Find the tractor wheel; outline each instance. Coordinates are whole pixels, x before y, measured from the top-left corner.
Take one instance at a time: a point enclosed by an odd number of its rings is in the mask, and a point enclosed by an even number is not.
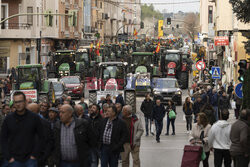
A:
[[[187,89],[188,87],[188,72],[181,72],[180,74],[179,81],[182,89]]]
[[[97,93],[95,92],[89,92],[89,104],[96,104],[97,102]]]
[[[48,78],[56,78],[56,74],[54,73],[49,73],[48,76]]]
[[[133,106],[132,107],[133,114],[134,113],[136,113],[136,96],[135,92],[131,91],[127,91],[129,92],[125,92],[125,104]]]

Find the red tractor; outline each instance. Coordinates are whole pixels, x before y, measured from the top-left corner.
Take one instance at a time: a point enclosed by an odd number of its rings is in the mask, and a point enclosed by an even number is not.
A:
[[[183,61],[182,54],[182,52],[178,50],[167,50],[162,54],[161,59],[160,66],[160,70],[162,74],[162,77],[173,77],[177,78],[178,82],[182,89],[184,89],[188,88],[189,74],[188,65],[187,63]]]

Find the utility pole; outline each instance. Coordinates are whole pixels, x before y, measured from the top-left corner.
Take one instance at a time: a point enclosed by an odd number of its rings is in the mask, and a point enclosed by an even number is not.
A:
[[[37,44],[38,58],[38,64],[42,63],[41,62],[41,39],[42,31],[40,31],[40,36],[38,40],[37,38]]]

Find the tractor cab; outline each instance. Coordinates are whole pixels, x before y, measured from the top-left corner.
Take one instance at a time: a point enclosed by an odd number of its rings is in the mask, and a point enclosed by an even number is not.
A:
[[[41,90],[40,81],[44,79],[44,76],[42,70],[42,65],[38,64],[36,65],[21,65],[17,66],[18,75],[17,84],[17,89],[19,90],[23,90],[34,89]]]
[[[153,63],[153,53],[149,52],[134,52],[131,57],[129,62],[131,67],[130,72],[135,73],[137,72],[142,73],[150,73],[152,71]]]

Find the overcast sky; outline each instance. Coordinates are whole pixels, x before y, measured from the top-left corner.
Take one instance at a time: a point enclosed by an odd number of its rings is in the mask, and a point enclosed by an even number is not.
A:
[[[175,13],[179,11],[188,12],[199,12],[200,4],[199,2],[194,2],[196,3],[182,4],[173,4],[175,5],[171,4],[170,6],[170,4],[164,5],[166,4],[162,5],[164,4],[158,5],[154,5],[155,9],[157,9],[162,12],[165,8],[166,9],[168,13],[174,11]],[[158,2],[165,3],[174,3],[183,2],[198,1],[196,0],[141,0],[142,3],[160,3]]]

